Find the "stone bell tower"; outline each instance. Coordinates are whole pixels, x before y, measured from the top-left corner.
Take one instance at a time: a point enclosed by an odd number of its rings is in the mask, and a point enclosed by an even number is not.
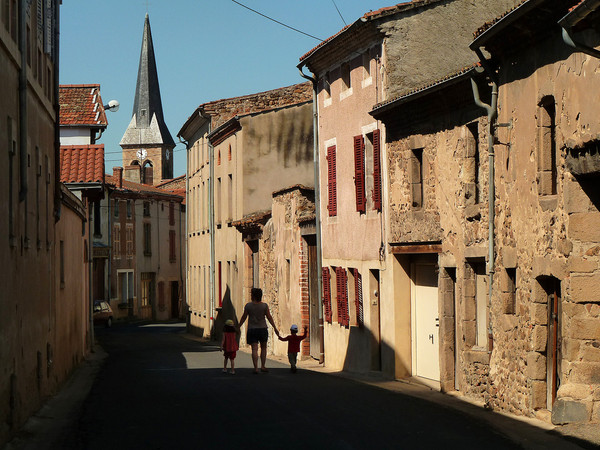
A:
[[[131,121],[120,142],[123,152],[124,173],[126,180],[148,184],[157,184],[165,180],[173,179],[173,151],[175,144],[164,120],[156,63],[148,14],[146,14],[145,19],[142,43],[137,80],[132,117]]]

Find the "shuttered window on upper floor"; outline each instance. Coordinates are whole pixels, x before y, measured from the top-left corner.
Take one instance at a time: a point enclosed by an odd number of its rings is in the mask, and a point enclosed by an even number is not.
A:
[[[349,325],[348,293],[347,277],[347,273],[345,268],[341,267],[336,267],[336,286],[337,290],[336,294],[337,306],[337,315],[338,323],[343,326],[348,327]]]
[[[322,270],[323,299],[323,312],[326,322],[331,323],[332,321],[331,296],[331,286],[330,281],[331,277],[330,272],[328,267],[323,267]]]
[[[365,144],[363,135],[354,136],[354,155],[355,169],[354,178],[356,198],[356,210],[361,213],[365,213],[366,211],[365,173]]]
[[[327,153],[326,160],[327,158],[328,178],[328,203],[327,207],[329,216],[337,216],[337,203],[336,160],[336,146],[331,146],[327,148]]]

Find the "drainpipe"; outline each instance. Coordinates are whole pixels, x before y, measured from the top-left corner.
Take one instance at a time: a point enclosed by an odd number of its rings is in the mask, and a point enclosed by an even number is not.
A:
[[[316,241],[317,263],[317,280],[318,302],[318,319],[320,347],[319,363],[324,364],[324,332],[322,300],[322,253],[321,248],[320,191],[319,161],[318,124],[318,110],[317,85],[318,81],[316,77],[307,75],[303,73],[304,64],[302,62],[297,66],[302,77],[312,82],[313,88],[313,102],[312,106],[313,112],[313,154],[314,176],[315,202]]]
[[[214,148],[207,138],[207,143],[209,151],[209,222],[210,244],[210,312],[209,327],[211,339],[214,338],[213,331],[215,307],[215,228],[214,205]],[[212,128],[210,123],[208,133],[210,133]]]
[[[492,87],[491,100],[490,105],[483,102],[480,97],[478,87],[474,79],[471,79],[473,94],[476,105],[486,110],[487,114],[489,169],[489,181],[488,220],[489,224],[488,231],[488,244],[489,248],[488,261],[488,312],[489,316],[488,335],[488,351],[491,352],[493,348],[492,317],[492,302],[495,250],[494,246],[495,234],[495,183],[494,166],[495,162],[494,143],[496,124],[498,113],[497,105],[498,101],[498,84],[496,80],[496,75],[489,67],[480,49],[473,50],[478,56],[485,71],[488,75],[491,81]]]
[[[94,301],[93,296],[93,274],[92,270],[93,266],[93,257],[92,232],[91,217],[93,204],[89,197],[87,198],[88,205],[88,212],[87,216],[88,226],[88,275],[89,279],[88,283],[89,297],[89,318],[90,334],[89,332],[90,340],[90,350],[93,354],[95,352],[94,345],[95,339],[94,335],[93,314],[93,305]]]
[[[112,229],[112,225],[111,221],[112,217],[111,211],[110,196],[111,192],[110,189],[107,189],[107,208],[108,214],[107,212],[108,224],[108,244],[109,248],[108,255],[109,253],[108,264],[108,291],[107,300],[110,305],[111,297],[111,272],[112,264],[111,266],[112,256],[112,242],[111,237]]]
[[[189,288],[189,262],[188,257],[189,253],[188,242],[188,215],[189,207],[186,206],[185,222],[184,226],[185,234],[185,264],[186,278],[185,289],[187,310],[186,313],[186,324],[189,333],[190,317],[189,318],[190,310],[188,302]],[[181,136],[178,136],[179,141],[186,146],[186,175],[185,179],[186,185],[186,205],[188,204],[189,198],[189,178],[188,169],[190,166],[189,162],[190,158],[189,147],[189,142],[182,140]],[[181,268],[181,241],[180,243],[180,276],[182,277],[183,272]],[[180,215],[180,231],[181,229],[181,213]],[[181,230],[180,235],[181,237]]]
[[[600,0],[588,0],[590,1],[584,2],[580,5],[572,12],[559,21],[559,24],[562,28],[562,38],[565,43],[575,49],[596,58],[600,58],[600,51],[599,51],[592,47],[575,40],[573,36],[571,27],[573,23],[576,23],[583,19],[588,15],[596,10],[600,7]]]
[[[22,0],[19,9],[19,50],[21,54],[21,67],[19,73],[19,133],[20,179],[19,202],[26,202],[28,189],[27,168],[27,155],[28,151],[27,144],[27,134],[28,130],[27,123],[27,25],[27,17],[26,10],[28,2]],[[27,206],[25,205],[25,235],[27,239]],[[58,124],[54,127],[58,130]],[[55,67],[58,62],[55,61]],[[56,119],[58,122],[58,115]]]
[[[54,133],[55,157],[55,203],[54,208],[55,222],[60,219],[62,204],[60,200],[60,190],[59,186],[60,180],[60,135],[59,120],[60,114],[59,91],[59,68],[60,16],[60,5],[63,1],[54,1],[54,8],[53,16],[54,24],[54,45],[52,49],[53,55],[54,96],[53,102],[56,122]]]

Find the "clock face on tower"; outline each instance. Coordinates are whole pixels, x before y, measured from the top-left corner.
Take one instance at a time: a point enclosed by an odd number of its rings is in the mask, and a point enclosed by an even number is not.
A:
[[[142,160],[146,158],[147,154],[147,151],[144,149],[139,149],[136,154],[138,158],[138,159]]]

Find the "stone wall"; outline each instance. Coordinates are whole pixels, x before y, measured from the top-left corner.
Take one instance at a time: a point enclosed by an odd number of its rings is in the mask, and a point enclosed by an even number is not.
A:
[[[264,227],[260,241],[260,275],[264,301],[268,303],[274,320],[282,335],[288,335],[291,324],[298,324],[300,335],[304,326],[309,326],[308,307],[308,255],[305,249],[306,245],[301,234],[300,224],[314,216],[314,190],[296,186],[274,194],[272,216]],[[273,354],[287,355],[287,343],[274,340],[269,340],[269,349]],[[303,344],[301,354],[308,355],[308,339]]]
[[[215,129],[233,117],[244,114],[262,111],[289,105],[305,102],[312,100],[312,84],[308,82],[298,84],[249,95],[213,101],[200,105],[212,118],[212,129]]]

